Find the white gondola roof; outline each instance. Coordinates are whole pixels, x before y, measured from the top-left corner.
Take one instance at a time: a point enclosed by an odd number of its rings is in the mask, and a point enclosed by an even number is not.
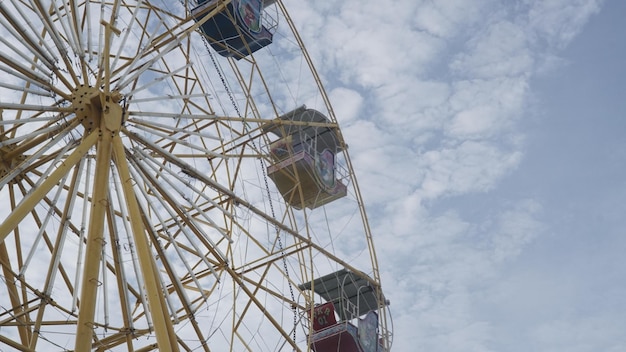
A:
[[[324,276],[307,283],[299,285],[300,290],[310,290],[313,283],[314,292],[318,294],[327,301],[333,302],[341,320],[348,320],[366,314],[371,311],[377,310],[380,306],[379,302],[383,302],[387,306],[387,302],[383,297],[379,300],[377,296],[377,291],[376,287],[372,286],[372,281],[365,278],[368,276],[363,273],[357,274],[346,269],[342,269],[338,271]]]
[[[304,105],[296,109],[282,115],[276,119],[271,121],[263,127],[263,131],[272,133],[281,138],[288,136],[292,136],[293,145],[300,144],[303,140],[316,140],[317,150],[320,152],[327,148],[335,152],[341,151],[343,149],[338,135],[336,126],[328,126],[332,123],[325,115],[316,110],[307,108]],[[287,121],[294,121],[293,125]]]

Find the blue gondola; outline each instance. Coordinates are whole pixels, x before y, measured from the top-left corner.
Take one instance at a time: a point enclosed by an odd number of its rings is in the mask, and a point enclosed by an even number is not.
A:
[[[241,59],[272,43],[273,33],[263,24],[262,17],[264,10],[264,0],[232,0],[217,13],[213,14],[223,1],[219,0],[205,0],[199,2],[198,6],[191,10],[192,17],[198,22],[203,21],[207,15],[214,14],[200,26],[201,31],[205,34],[211,46],[221,56]]]

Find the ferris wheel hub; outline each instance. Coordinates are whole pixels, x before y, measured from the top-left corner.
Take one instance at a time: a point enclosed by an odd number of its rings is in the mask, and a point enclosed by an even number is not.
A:
[[[96,87],[82,85],[74,89],[72,97],[72,108],[77,117],[85,128],[85,132],[88,133],[97,128],[104,129],[117,134],[122,124],[123,109],[119,102],[123,96],[118,91],[108,92],[104,92]]]

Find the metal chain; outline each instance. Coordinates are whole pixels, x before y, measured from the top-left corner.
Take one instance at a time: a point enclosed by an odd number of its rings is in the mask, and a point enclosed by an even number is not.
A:
[[[291,308],[293,312],[293,341],[296,342],[297,312],[295,302],[295,294],[291,281],[284,248],[280,234],[280,230],[278,226],[274,224],[279,248],[281,255],[284,271],[287,278],[288,286],[291,298],[294,303]],[[208,42],[204,36],[201,36],[202,40],[221,82],[225,89],[226,94],[228,95],[232,105],[238,117],[242,119],[244,124],[244,132],[247,132],[248,125],[240,111],[232,93],[210,47]],[[275,212],[271,196],[267,173],[266,174],[265,165],[262,158],[259,158],[259,163],[261,168],[270,208],[272,218],[276,219]],[[256,150],[258,150],[255,140],[251,138],[252,147]]]
[[[276,224],[274,224],[275,230],[276,230],[277,238],[286,277],[287,277],[290,294],[293,304],[292,303],[293,319],[294,326],[293,333],[293,337],[294,343],[296,340],[297,313],[295,302],[295,296],[292,284],[290,279],[289,272],[284,249],[281,238],[280,234],[280,230]],[[267,176],[265,169],[262,159],[259,159],[261,166],[270,207],[271,212],[274,219],[275,219],[275,213],[268,183]]]

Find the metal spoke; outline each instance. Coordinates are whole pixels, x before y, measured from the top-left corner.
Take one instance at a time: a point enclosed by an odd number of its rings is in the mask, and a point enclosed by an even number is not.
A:
[[[325,297],[313,288],[316,277],[344,270],[375,292],[382,351],[388,352],[390,334],[372,238],[350,160],[327,94],[281,0],[260,2],[261,33],[270,35],[269,48],[253,48],[255,32],[244,29],[247,0],[205,2],[202,14],[194,11],[197,1],[131,0],[6,0],[0,2],[0,70],[5,78],[0,84],[0,197],[5,200],[5,214],[0,222],[0,326],[0,350],[153,351],[290,350],[311,352],[315,332],[310,319],[311,309]],[[335,198],[323,183],[328,167],[329,162],[343,193]],[[337,143],[329,160],[315,146]],[[218,33],[233,25],[227,37],[210,31],[219,22]],[[312,118],[301,118],[305,111],[316,111]],[[279,27],[269,24],[269,16],[275,16]],[[333,204],[316,204],[318,196]],[[354,246],[363,250],[345,255]]]

